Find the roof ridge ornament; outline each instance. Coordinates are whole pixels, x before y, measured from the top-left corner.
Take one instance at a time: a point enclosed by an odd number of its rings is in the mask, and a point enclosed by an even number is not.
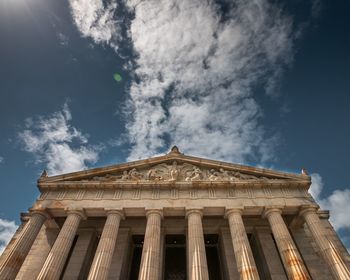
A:
[[[48,177],[48,173],[47,173],[46,169],[44,169],[40,177],[40,179],[47,178]]]
[[[307,175],[309,175],[307,170],[304,168],[302,168],[301,173],[303,175],[309,176]]]
[[[181,154],[181,152],[180,152],[178,147],[175,145],[171,148],[171,149],[169,153],[167,154]]]

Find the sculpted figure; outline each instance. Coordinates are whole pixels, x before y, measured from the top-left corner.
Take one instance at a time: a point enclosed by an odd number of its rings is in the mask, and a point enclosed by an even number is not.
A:
[[[202,171],[198,168],[195,168],[194,171],[194,173],[191,179],[191,181],[193,181],[200,180],[202,176],[200,175],[202,175]]]
[[[124,170],[126,171],[123,171],[123,173],[121,177],[121,180],[126,180],[130,179],[128,172],[129,171]]]
[[[220,176],[223,181],[227,181],[231,180],[231,176],[232,177],[228,172],[229,171],[227,171],[222,168],[219,169],[220,173]]]
[[[98,181],[102,181],[103,179],[102,180],[103,177],[96,176],[92,178],[94,179],[92,180]]]
[[[156,171],[154,169],[150,169],[148,172],[147,176],[148,180],[155,180],[156,176]]]
[[[171,168],[169,174],[170,172],[170,179],[167,181],[175,181],[177,180],[179,175],[179,171],[177,167],[177,163],[178,162],[174,161]]]
[[[257,177],[252,175],[244,174],[243,174],[239,172],[234,172],[234,176],[240,179],[257,179]]]
[[[187,176],[185,180],[188,181],[196,181],[201,180],[202,176],[202,171],[197,167],[193,167],[193,171]]]
[[[216,171],[213,169],[211,169],[209,173],[208,179],[211,181],[219,181],[220,179],[220,174]]]
[[[194,167],[192,171],[188,171],[186,174],[185,182],[186,181],[191,181],[191,176],[192,178],[194,171]]]
[[[106,174],[105,176],[97,176],[93,177],[93,180],[102,181],[109,181],[114,180],[118,177],[110,174]]]
[[[148,180],[152,180],[157,181],[163,180],[163,177],[158,174],[157,169],[150,169],[148,173]]]
[[[142,179],[143,175],[142,177],[142,174],[137,171],[136,168],[132,168],[134,169],[131,169],[129,173],[130,179],[134,180],[138,180]]]
[[[119,179],[117,178],[119,177],[111,174],[106,174],[105,179],[109,181],[115,180]]]

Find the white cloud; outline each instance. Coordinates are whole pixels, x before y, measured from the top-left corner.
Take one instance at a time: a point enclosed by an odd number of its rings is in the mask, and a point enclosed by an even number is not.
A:
[[[0,164],[4,162],[4,159],[1,155],[0,158]]]
[[[315,173],[311,174],[312,182],[310,192],[315,199],[321,207],[321,208],[326,210],[330,210],[330,220],[332,224],[336,230],[346,229],[350,229],[350,203],[349,205],[350,197],[350,189],[334,190],[330,195],[326,197],[322,196],[323,184],[322,178],[319,174]]]
[[[130,109],[133,117],[127,124],[130,141],[133,145],[129,159],[151,156],[168,146],[165,139],[172,144],[176,144],[186,153],[241,162],[250,157],[268,160],[272,149],[260,149],[267,140],[260,120],[263,112],[253,97],[252,89],[257,81],[264,81],[267,89],[272,90],[276,84],[284,66],[292,60],[293,36],[291,32],[291,19],[283,15],[280,9],[267,1],[234,1],[224,20],[219,6],[211,1],[179,1],[129,1],[128,5],[134,9],[135,17],[131,22],[130,35],[137,58],[135,72],[139,80],[133,82],[130,88]]]
[[[16,231],[18,227],[18,225],[16,225],[14,221],[10,221],[5,219],[1,219],[0,217],[0,256],[8,243]]]
[[[113,0],[109,1],[97,0],[69,0],[72,16],[75,24],[84,37],[91,37],[95,43],[108,43],[117,49],[117,45],[116,43],[119,37],[119,30],[115,20],[113,18],[115,12],[117,7],[117,3]]]
[[[310,175],[312,180],[312,184],[311,185],[309,191],[313,198],[318,201],[320,199],[320,195],[322,191],[323,187],[323,183],[322,178],[319,173],[314,173]]]
[[[57,112],[46,118],[42,117],[26,120],[26,128],[19,133],[19,137],[25,151],[32,153],[36,158],[38,162],[42,162],[46,164],[49,175],[70,172],[85,169],[87,168],[86,163],[93,163],[97,161],[99,148],[88,145],[87,137],[80,131],[70,124],[72,117],[67,104],[65,104],[62,110]]]
[[[166,151],[171,144],[177,144],[185,153],[238,162],[250,160],[265,162],[273,158],[276,141],[276,136],[268,137],[262,122],[263,112],[256,100],[253,89],[258,85],[263,85],[269,95],[275,95],[285,67],[292,63],[294,40],[298,34],[294,34],[292,18],[284,13],[277,4],[267,0],[253,1],[236,0],[232,1],[219,1],[226,6],[224,15],[219,4],[214,1],[186,0],[171,0],[167,1],[151,0],[123,0],[117,5],[115,1],[102,1],[70,0],[71,11],[75,23],[83,36],[91,37],[96,43],[109,43],[114,49],[121,39],[131,42],[134,54],[125,65],[125,69],[132,71],[133,79],[129,88],[129,96],[125,106],[127,135],[131,148],[128,160],[148,157]],[[130,10],[128,15],[125,10],[124,16],[129,17],[130,25],[123,19],[114,20],[117,7],[126,8]],[[121,28],[128,28],[128,38],[121,37]]]

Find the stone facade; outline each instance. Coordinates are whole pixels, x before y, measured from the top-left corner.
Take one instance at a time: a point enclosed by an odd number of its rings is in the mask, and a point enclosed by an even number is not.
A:
[[[187,279],[194,280],[257,279],[286,280],[333,279],[350,280],[350,257],[328,220],[328,212],[320,209],[308,192],[311,182],[305,171],[301,175],[210,160],[183,155],[175,146],[168,155],[101,168],[49,177],[45,171],[37,182],[41,195],[23,218],[22,224],[0,258],[0,279],[130,279],[157,280]]]

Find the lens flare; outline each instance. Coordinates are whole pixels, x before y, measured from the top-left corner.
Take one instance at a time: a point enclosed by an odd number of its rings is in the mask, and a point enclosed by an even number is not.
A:
[[[122,80],[122,78],[120,74],[116,73],[113,75],[114,80],[118,82],[121,82]]]

